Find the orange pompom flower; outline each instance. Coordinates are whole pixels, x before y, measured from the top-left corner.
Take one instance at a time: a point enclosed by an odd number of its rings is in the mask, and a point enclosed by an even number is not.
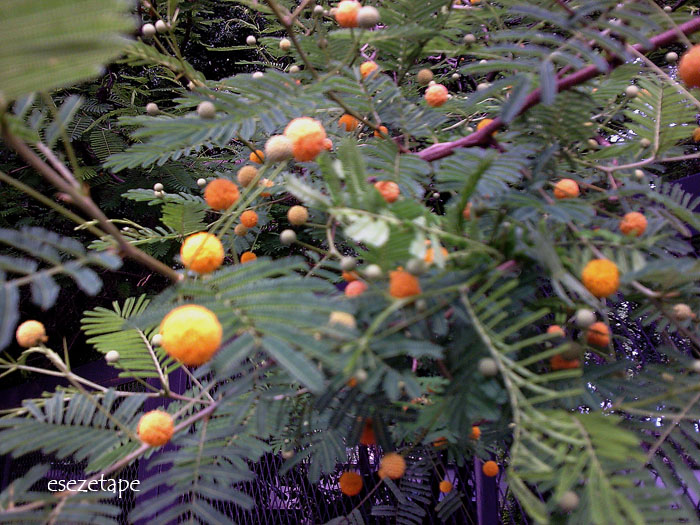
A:
[[[546,334],[556,334],[564,338],[565,334],[565,333],[561,326],[557,325],[552,325],[547,328]]]
[[[308,117],[301,117],[293,120],[288,124],[284,131],[284,135],[292,141],[294,157],[298,161],[312,161],[323,150],[326,137],[325,130],[319,121]]]
[[[297,226],[304,225],[307,221],[309,216],[307,208],[303,206],[299,205],[294,206],[290,207],[287,213],[287,217],[290,224]]]
[[[616,292],[619,287],[619,271],[615,263],[606,259],[593,259],[584,268],[582,274],[582,281],[584,285],[595,297],[600,298],[608,297]]]
[[[383,457],[380,463],[380,470],[391,479],[394,480],[401,478],[404,474],[406,469],[406,464],[404,458],[396,452],[390,452]]]
[[[392,297],[397,298],[405,298],[420,294],[421,290],[419,281],[417,277],[406,271],[402,270],[398,270],[390,272],[390,279],[389,292]]]
[[[398,198],[400,194],[400,189],[397,183],[390,181],[377,181],[374,185],[386,202],[391,203],[395,202]]]
[[[210,207],[215,210],[226,210],[238,200],[239,196],[239,192],[238,187],[234,183],[227,179],[219,178],[208,183],[205,189],[204,194],[205,200]]]
[[[349,282],[345,289],[345,295],[348,297],[356,297],[362,295],[368,288],[367,284],[359,280]]]
[[[347,282],[353,282],[359,279],[359,276],[357,272],[353,271],[345,271],[341,274],[343,279]]]
[[[695,45],[683,55],[679,63],[678,70],[679,75],[684,84],[689,88],[695,88],[700,87],[700,45]]]
[[[442,85],[438,84],[433,85],[428,87],[425,93],[424,98],[429,106],[434,107],[439,107],[443,105],[448,99],[448,91],[446,87]]]
[[[464,219],[469,220],[471,217],[471,210],[472,206],[471,202],[468,202],[462,212]]]
[[[358,1],[352,0],[343,0],[337,5],[335,13],[335,19],[340,26],[346,28],[351,28],[358,27],[357,18],[361,5]]]
[[[161,324],[159,332],[161,336],[161,344],[166,353],[175,359],[189,366],[198,366],[210,360],[220,346],[223,332],[222,327],[216,315],[207,308],[197,305],[184,305],[174,309],[166,315]]]
[[[630,212],[625,214],[620,223],[620,229],[623,234],[628,235],[641,236],[645,231],[647,227],[647,220],[644,215],[638,212]]]
[[[563,199],[574,198],[578,197],[580,193],[580,189],[578,183],[572,179],[564,178],[557,182],[554,188],[554,194],[555,198],[559,199]]]
[[[378,69],[380,67],[373,61],[366,61],[361,64],[360,68],[360,72],[363,79],[365,78]]]
[[[240,219],[241,223],[248,228],[252,228],[256,226],[258,221],[258,216],[256,212],[252,210],[246,210],[241,214]]]
[[[363,482],[362,478],[358,473],[349,471],[342,474],[339,479],[339,486],[342,493],[348,496],[355,496],[361,492],[363,486]]]
[[[428,264],[432,264],[434,261],[434,249],[432,248],[428,248],[424,256],[424,261]],[[448,252],[446,248],[442,247],[441,248],[441,252],[444,259],[448,256]]]
[[[388,129],[386,126],[380,125],[377,130],[374,131],[374,136],[380,138],[381,138],[385,135],[388,136]]]
[[[485,118],[479,122],[476,128],[477,131],[479,131],[487,126],[492,122],[493,122],[493,119],[487,118]],[[495,130],[492,134],[494,137],[497,133]]]
[[[344,127],[347,132],[355,131],[359,125],[359,120],[353,116],[349,114],[344,114],[339,120],[339,126]]]
[[[266,178],[264,178],[259,181],[258,185],[263,187],[264,188],[269,188],[274,186],[274,183],[270,180]],[[267,191],[262,191],[260,195],[263,197],[269,197],[273,194]]]
[[[240,261],[241,263],[245,263],[256,260],[257,258],[256,254],[250,251],[247,251],[242,253],[240,257]]]
[[[440,492],[444,493],[448,493],[452,491],[453,487],[453,485],[450,481],[446,480],[442,480],[439,484],[439,488]]]
[[[554,356],[550,360],[550,365],[553,371],[559,370],[577,368],[580,366],[580,362],[578,359],[568,360],[559,354]]]
[[[333,147],[333,143],[331,139],[327,138],[323,140],[323,149],[327,151],[331,151]]]
[[[264,161],[265,156],[263,151],[261,150],[256,150],[252,152],[251,152],[249,156],[250,161],[258,164],[262,164]]]
[[[218,238],[214,235],[206,232],[200,232],[187,237],[181,246],[180,255],[183,263],[185,267],[200,274],[210,273],[220,267],[224,259],[224,249],[222,244]]]
[[[482,472],[488,477],[494,477],[499,473],[499,468],[496,462],[492,461],[488,461],[483,464],[482,468]]]
[[[258,173],[257,167],[247,165],[242,167],[237,174],[237,179],[241,186],[246,187],[254,180]]]
[[[439,438],[434,441],[433,441],[432,445],[436,448],[440,448],[445,446],[449,443],[448,442],[447,438],[443,437],[439,437]]]
[[[367,446],[376,444],[376,439],[371,418],[367,418],[365,421],[362,432],[360,438],[360,443]]]
[[[472,429],[470,434],[470,438],[474,440],[478,440],[480,438],[481,434],[481,430],[479,426],[472,426]]]
[[[608,326],[603,322],[598,321],[589,326],[586,332],[586,340],[589,345],[600,347],[606,347],[610,342],[610,334]]]
[[[698,142],[700,142],[700,127],[696,127],[698,128],[695,128],[692,134],[692,140],[697,143]]]
[[[174,423],[171,415],[161,410],[154,410],[148,412],[140,417],[137,428],[137,433],[142,442],[154,447],[165,445],[171,439],[174,432]]]
[[[16,339],[19,345],[24,348],[29,348],[48,341],[44,325],[40,322],[35,320],[29,320],[20,324],[16,331]]]

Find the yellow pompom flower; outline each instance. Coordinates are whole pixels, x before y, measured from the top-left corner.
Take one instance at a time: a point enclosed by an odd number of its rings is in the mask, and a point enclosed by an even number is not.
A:
[[[171,438],[174,432],[174,423],[171,415],[166,412],[159,410],[153,410],[141,416],[138,424],[137,431],[138,435],[142,442],[151,446],[161,446],[167,443]]]
[[[582,273],[582,281],[584,285],[595,297],[602,298],[607,297],[615,293],[619,287],[619,271],[615,263],[606,259],[594,259],[585,266]]]
[[[29,348],[45,342],[48,340],[44,326],[41,322],[34,320],[28,320],[19,325],[16,331],[16,339],[19,345],[25,348]]]
[[[171,357],[189,366],[198,366],[210,360],[220,346],[223,332],[221,324],[215,314],[205,307],[190,304],[181,306],[176,308],[166,315],[161,324],[159,332],[162,338],[161,345]]]
[[[185,267],[200,274],[210,273],[220,267],[224,259],[224,249],[222,244],[216,236],[206,232],[201,232],[189,236],[181,246],[180,254],[183,263]]]

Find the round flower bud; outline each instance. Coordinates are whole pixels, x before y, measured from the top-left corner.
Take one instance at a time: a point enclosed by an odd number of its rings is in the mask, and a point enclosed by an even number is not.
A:
[[[114,363],[118,361],[120,357],[120,355],[118,351],[114,350],[109,350],[105,355],[105,361],[108,363]]]
[[[146,106],[146,113],[151,116],[155,116],[159,113],[159,109],[157,104],[155,103],[148,103]]]
[[[241,237],[245,236],[248,232],[249,230],[246,226],[242,224],[239,224],[235,226],[234,230],[234,234]]]
[[[290,229],[286,229],[281,232],[280,237],[280,242],[284,245],[290,245],[296,242],[297,238],[296,233]]]
[[[372,28],[377,25],[380,19],[380,15],[378,11],[375,7],[371,6],[365,6],[360,8],[357,14],[357,23],[359,27],[367,29]]]
[[[295,226],[300,226],[306,223],[308,219],[308,210],[304,206],[298,205],[290,207],[287,213],[287,218],[290,223]]]
[[[367,279],[372,280],[379,280],[382,276],[382,271],[380,266],[376,264],[371,264],[365,268],[364,273]]]
[[[589,309],[582,308],[577,310],[574,317],[574,321],[577,328],[581,329],[585,329],[589,327],[596,322],[596,315],[593,311]]]
[[[351,314],[346,312],[337,311],[333,311],[330,315],[329,320],[329,324],[334,325],[340,325],[345,327],[349,329],[356,329],[356,321],[355,317]]]
[[[347,272],[351,271],[355,269],[357,264],[355,258],[350,256],[345,256],[341,258],[340,265],[342,270]]]
[[[200,118],[205,119],[213,119],[216,114],[216,109],[213,103],[209,101],[201,101],[197,108],[197,113]]]
[[[164,189],[164,187],[162,183],[155,183],[153,187],[154,191],[162,192]]]
[[[21,347],[28,348],[35,346],[41,343],[45,343],[48,339],[44,326],[41,322],[34,320],[28,320],[19,325],[16,331],[16,340]]]
[[[665,59],[667,63],[672,64],[676,63],[678,60],[678,54],[674,52],[669,52],[665,55]]]
[[[463,38],[463,42],[466,44],[472,44],[476,42],[476,36],[470,33],[468,34],[466,34]]]
[[[256,37],[252,35],[249,35],[246,39],[246,43],[248,46],[252,46],[256,45],[257,41]]]
[[[673,9],[672,6],[664,6],[663,8],[664,12],[671,13]]]
[[[487,357],[479,360],[478,365],[478,371],[485,377],[495,377],[498,373],[498,366],[495,360]]]
[[[639,169],[635,169],[634,174],[635,177],[639,179],[640,179],[644,178],[644,174],[643,170]]]
[[[154,197],[159,198],[163,197],[164,195],[165,194],[161,191],[154,191]]]
[[[557,503],[560,509],[564,512],[569,512],[574,510],[578,507],[580,500],[579,496],[575,492],[571,491],[566,491],[561,497]]]
[[[582,346],[575,342],[569,342],[566,349],[559,356],[566,360],[571,361],[578,359],[584,354],[584,350]]]
[[[272,162],[280,162],[292,158],[293,154],[293,144],[290,139],[283,135],[276,135],[269,138],[266,143],[264,149],[265,158]]]
[[[202,188],[202,187],[206,186],[207,182],[207,180],[203,178],[199,178],[196,183],[197,183],[198,187]]]
[[[263,72],[257,71],[252,74],[252,78],[255,79],[259,79],[264,77],[264,73]]]
[[[491,84],[487,82],[482,82],[484,83],[479,83],[477,86],[477,91],[483,91],[489,89],[491,86]]]
[[[415,258],[417,259],[412,259],[407,262],[406,266],[406,270],[413,275],[419,276],[423,274],[427,270],[427,266],[424,260],[419,259]]]
[[[638,87],[635,85],[629,85],[625,90],[625,95],[628,97],[633,98],[638,96],[640,91]]]
[[[257,167],[247,165],[249,166],[244,166],[238,171],[237,175],[237,179],[241,186],[246,187],[254,180],[258,173]]]
[[[363,383],[368,380],[368,375],[367,371],[361,368],[357,370],[356,370],[353,376],[357,381],[359,383]]]
[[[187,89],[191,91],[195,89],[196,85],[191,81],[189,81],[187,85]]]
[[[454,80],[458,80],[460,78],[460,74],[458,73],[453,73],[452,75],[452,79]]]
[[[680,303],[673,306],[673,317],[679,321],[683,321],[695,318],[696,316],[688,305],[683,303]]]
[[[158,33],[166,33],[168,30],[168,25],[162,20],[157,20],[155,24],[155,28]]]
[[[324,10],[323,6],[319,5],[316,5],[313,10],[313,14],[319,16],[324,14]]]
[[[288,51],[291,47],[291,42],[290,40],[286,38],[282,38],[279,42],[279,46],[282,51]]]
[[[421,69],[417,74],[416,78],[419,85],[424,86],[429,84],[429,82],[433,80],[434,76],[431,70],[427,69]]]
[[[150,23],[147,23],[142,26],[141,30],[143,37],[148,38],[152,38],[156,33],[156,29],[154,25]]]
[[[692,371],[696,373],[700,373],[700,359],[697,359],[692,362],[691,367]]]
[[[642,138],[640,141],[640,145],[642,148],[646,148],[650,146],[651,145],[651,141],[650,140],[646,138]]]
[[[295,65],[293,65],[289,68],[289,72],[292,74],[295,74],[299,72],[300,70],[299,66]]]
[[[151,341],[151,345],[155,347],[161,345],[162,341],[162,337],[160,333],[157,333],[152,336]]]

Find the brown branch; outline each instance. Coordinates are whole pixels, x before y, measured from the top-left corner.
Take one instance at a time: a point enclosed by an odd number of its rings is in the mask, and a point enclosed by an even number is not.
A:
[[[433,161],[451,155],[455,149],[462,147],[480,146],[488,143],[493,133],[503,127],[504,122],[498,117],[482,129],[455,141],[435,144],[416,153],[419,157],[427,161]],[[601,71],[593,64],[563,78],[557,82],[557,92],[568,90],[597,76],[611,71],[622,63],[619,58],[615,57],[608,60],[608,67],[607,71]],[[685,35],[691,34],[700,30],[700,17],[696,17],[687,22],[651,38],[651,49],[645,50],[639,43],[631,47],[637,51],[649,51],[657,49],[677,40],[679,32]],[[539,87],[529,94],[523,106],[518,113],[518,116],[540,102],[542,93]]]
[[[70,196],[74,204],[99,223],[102,229],[113,237],[122,255],[142,264],[154,271],[163,275],[176,282],[180,281],[183,276],[171,268],[132,245],[123,237],[120,231],[104,214],[91,198],[83,194],[43,160],[22,141],[10,133],[7,129],[3,129],[3,137],[6,143],[56,188]]]

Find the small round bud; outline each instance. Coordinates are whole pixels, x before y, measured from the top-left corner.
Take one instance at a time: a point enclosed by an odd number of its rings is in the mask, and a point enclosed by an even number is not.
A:
[[[216,109],[213,103],[209,101],[203,101],[198,105],[197,109],[197,113],[201,119],[213,119],[216,114]]]
[[[670,13],[674,9],[670,6],[664,6],[663,8],[664,12]]]
[[[678,54],[675,52],[669,52],[665,55],[665,59],[667,63],[672,64],[676,63],[678,60]]]
[[[491,358],[481,358],[478,363],[478,371],[485,377],[495,377],[498,373],[498,366],[495,360]]]
[[[592,325],[592,324],[596,322],[596,314],[589,309],[581,308],[575,313],[574,320],[576,327],[580,329],[585,329]]]
[[[142,26],[141,30],[143,37],[149,39],[153,37],[156,33],[156,28],[153,24],[149,23],[147,23]]]
[[[154,191],[154,197],[159,198],[163,197],[164,195],[165,194],[161,191]]]
[[[283,135],[276,135],[269,138],[266,143],[264,149],[265,159],[271,162],[280,162],[289,159],[293,156],[293,144],[290,139]]]
[[[294,457],[294,451],[290,450],[283,450],[281,454],[284,459],[290,459]]]
[[[423,86],[428,85],[432,81],[434,76],[431,70],[427,69],[421,69],[417,74],[416,78],[419,85]]]
[[[162,20],[157,20],[155,24],[155,28],[158,33],[166,33],[168,30],[168,25]]]
[[[422,275],[427,269],[425,262],[421,259],[410,259],[406,265],[406,270],[410,273],[416,276]]]
[[[427,308],[427,301],[424,299],[418,299],[415,303],[415,307],[417,311],[422,312],[426,310]]]
[[[282,231],[280,235],[280,242],[284,245],[291,245],[297,241],[297,236],[294,231],[290,229],[285,229],[287,230]]]
[[[255,72],[252,74],[252,78],[257,79],[263,78],[264,74],[263,72],[257,71],[259,72]]]
[[[248,46],[252,46],[256,45],[257,41],[256,37],[252,35],[249,35],[246,39],[246,43]]]
[[[199,178],[197,181],[197,184],[199,188],[206,186],[207,182],[207,180],[203,178]]]
[[[579,496],[575,492],[571,491],[566,491],[561,497],[557,503],[560,509],[564,512],[569,512],[574,510],[578,507],[580,500]]]
[[[239,224],[235,226],[234,231],[235,235],[241,237],[246,236],[249,230],[246,226],[242,224]]]
[[[464,43],[467,44],[472,44],[476,42],[476,38],[474,34],[469,33],[469,34],[464,35],[463,40]]]
[[[151,116],[155,116],[159,113],[159,109],[157,104],[155,103],[148,103],[146,106],[146,113]]]
[[[325,49],[328,45],[328,40],[322,37],[318,40],[317,44],[320,49]]]
[[[153,187],[154,191],[157,191],[162,192],[164,189],[164,187],[162,183],[155,183]]]
[[[570,342],[567,348],[561,355],[561,357],[569,361],[573,360],[578,359],[583,355],[584,351],[582,346],[575,342]]]
[[[639,169],[635,169],[634,174],[635,177],[639,179],[640,179],[644,178],[644,174],[643,170]]]
[[[279,46],[282,51],[288,51],[291,47],[291,42],[290,40],[286,38],[282,38],[279,42]]]
[[[190,81],[189,81],[187,85],[187,89],[191,91],[195,89],[196,86],[195,86],[194,82]]]
[[[479,61],[479,64],[486,64],[489,62],[485,59],[483,59]]]
[[[373,27],[377,25],[380,19],[380,15],[378,11],[375,7],[369,6],[361,7],[357,13],[357,23],[360,28],[368,29]]]
[[[688,305],[683,303],[680,303],[673,306],[673,316],[676,320],[680,321],[684,321],[695,318],[696,316]]]
[[[453,73],[452,75],[452,79],[454,80],[458,80],[460,78],[460,74],[458,73]]]
[[[697,359],[692,362],[691,367],[692,371],[696,373],[700,373],[700,359]]]
[[[366,370],[362,369],[357,369],[359,370],[356,370],[353,376],[357,381],[359,383],[364,383],[368,378],[368,374]]]
[[[381,267],[376,264],[371,264],[365,268],[364,273],[368,280],[377,280],[381,278],[383,273]]]
[[[636,85],[629,85],[625,90],[625,95],[628,97],[633,98],[639,95],[640,90],[639,89]]]
[[[320,16],[324,14],[324,10],[323,6],[320,5],[316,5],[313,10],[313,14],[319,16]]]
[[[646,138],[642,138],[640,141],[640,145],[642,148],[646,148],[650,146],[651,145],[651,141],[650,140]]]
[[[299,66],[295,65],[293,65],[289,68],[289,72],[292,74],[295,74],[299,72],[300,70]]]
[[[355,258],[350,256],[345,256],[341,258],[340,264],[342,271],[349,272],[355,269],[357,264]]]
[[[599,147],[599,143],[594,139],[588,139],[587,143],[590,148],[596,149]]]
[[[118,361],[120,357],[120,355],[118,351],[114,350],[109,350],[105,355],[105,359],[107,363],[113,363]]]
[[[482,82],[484,83],[479,83],[477,86],[477,91],[483,91],[489,89],[491,86],[491,84],[487,82]]]
[[[161,344],[162,338],[161,334],[157,333],[152,336],[151,341],[152,346],[160,346]]]

